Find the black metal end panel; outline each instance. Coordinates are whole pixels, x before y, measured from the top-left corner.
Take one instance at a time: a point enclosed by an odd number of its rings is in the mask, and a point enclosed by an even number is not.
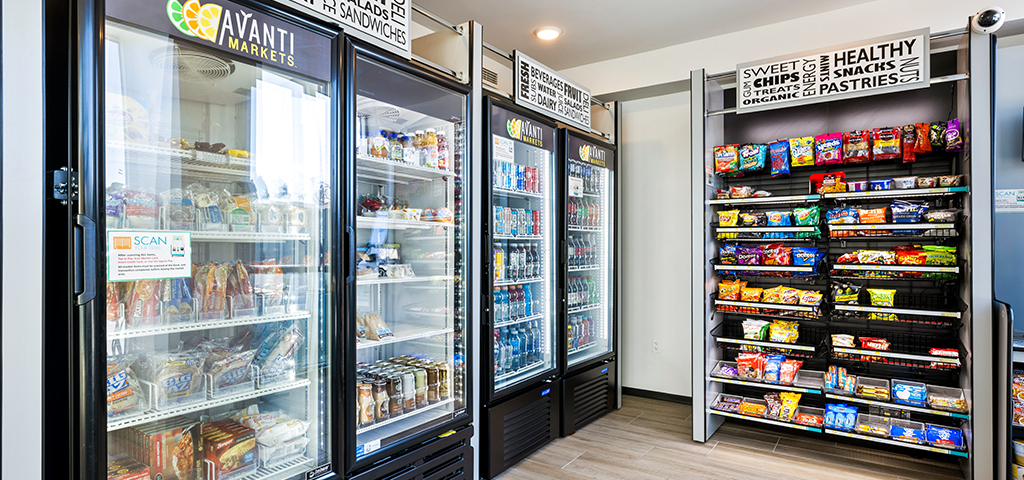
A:
[[[571,435],[581,428],[613,410],[616,390],[616,374],[617,364],[614,359],[606,361],[590,369],[563,379],[562,391],[561,436]]]
[[[481,446],[480,473],[482,478],[490,479],[500,474],[527,457],[558,437],[561,394],[561,381],[554,381],[523,392],[517,396],[486,409],[483,415],[485,419],[481,439],[485,443]]]
[[[472,478],[473,466],[473,449],[471,443],[474,430],[472,424],[433,438],[351,476],[349,480],[377,480],[381,479],[396,480],[458,480]]]

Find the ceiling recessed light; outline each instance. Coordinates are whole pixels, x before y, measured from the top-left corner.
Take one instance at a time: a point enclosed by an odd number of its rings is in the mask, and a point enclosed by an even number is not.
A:
[[[537,37],[543,40],[552,40],[556,38],[560,35],[562,31],[560,28],[553,26],[544,26],[536,29],[534,32]]]

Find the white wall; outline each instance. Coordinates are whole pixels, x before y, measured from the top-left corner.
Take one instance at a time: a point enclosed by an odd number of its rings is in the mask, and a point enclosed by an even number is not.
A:
[[[620,363],[623,370],[623,386],[684,396],[691,396],[690,353],[690,280],[689,187],[689,93],[685,92],[623,103],[621,154],[617,180],[621,183],[618,216],[622,233],[622,243],[618,248],[623,272],[620,289],[622,346]],[[652,353],[654,339],[660,342],[660,353]]]

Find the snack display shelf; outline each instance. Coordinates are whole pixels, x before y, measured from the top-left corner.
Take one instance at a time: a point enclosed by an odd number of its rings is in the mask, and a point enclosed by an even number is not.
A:
[[[368,229],[394,229],[398,230],[405,229],[429,229],[439,227],[445,228],[455,226],[450,222],[434,222],[414,220],[397,219],[393,219],[386,217],[377,217],[361,216],[357,218],[357,228]]]
[[[359,428],[356,431],[357,435],[361,434],[414,417],[430,411],[438,409],[451,404],[454,402],[454,398],[450,398],[425,407],[419,408],[409,413],[405,413],[399,416],[393,417],[383,421],[374,423],[374,424]]]
[[[358,339],[357,346],[357,350],[379,347],[385,345],[438,336],[454,334],[454,328],[440,329],[431,329],[419,329],[421,331],[405,332],[401,335],[396,334],[392,337],[388,337],[381,340]]]
[[[587,197],[592,197],[599,198],[603,195],[599,194],[601,193],[584,192],[583,191],[582,196]]]
[[[718,239],[724,242],[730,243],[745,242],[770,243],[783,243],[787,244],[798,243],[815,243],[821,241],[824,237],[820,238],[816,237],[810,237],[806,238],[787,238],[783,239],[769,238],[736,238]]]
[[[248,177],[249,173],[247,168],[252,160],[205,152],[198,152],[203,157],[212,161],[197,160],[197,153],[193,150],[186,150],[138,144],[108,143],[106,153],[108,161],[116,161],[119,152],[123,152],[125,161],[130,162],[133,167],[144,167],[148,169],[152,169],[154,173],[179,175],[195,177],[201,176],[205,179],[223,179],[236,180]]]
[[[539,320],[543,319],[544,315],[542,314],[534,315],[513,320],[510,320],[502,322],[496,322],[493,328],[498,328],[506,326],[514,325],[526,322],[532,321]]]
[[[926,316],[961,319],[962,315],[960,311],[943,311],[925,310],[901,308],[868,306],[839,304],[835,304],[831,308],[836,311],[868,312],[871,313],[884,313],[902,315],[909,315]]]
[[[937,266],[915,265],[878,265],[856,264],[843,264],[835,263],[830,267],[834,270],[855,271],[879,271],[902,272],[939,273],[960,273],[960,267],[956,266]]]
[[[533,278],[512,280],[507,280],[495,281],[492,286],[498,287],[515,285],[530,284],[542,282],[544,281],[544,278],[538,277]]]
[[[723,199],[707,200],[705,204],[712,205],[745,205],[749,204],[766,205],[797,204],[815,203],[821,199],[821,195],[813,195],[775,196],[742,198],[736,199]]]
[[[714,264],[713,268],[717,270],[726,271],[765,271],[788,272],[799,272],[810,273],[815,271],[816,266],[787,266],[765,265],[730,265]]]
[[[719,411],[709,407],[706,411],[710,414],[762,423],[812,432],[821,433],[822,429],[813,427],[759,417],[750,416],[737,413],[725,412]]]
[[[796,392],[801,393],[815,394],[820,395],[822,392],[821,387],[817,388],[813,388],[782,384],[772,384],[748,380],[744,380],[738,379],[711,375],[707,377],[708,381],[738,385],[775,390]]]
[[[926,197],[955,195],[960,193],[969,192],[969,186],[962,186],[960,187],[949,187],[918,189],[907,189],[881,190],[857,192],[827,193],[823,195],[823,199],[848,199],[871,198],[884,198],[882,199],[913,197]]]
[[[544,195],[540,193],[528,192],[509,189],[494,186],[492,188],[494,195],[513,196],[532,198],[536,198],[543,199]]]
[[[799,316],[761,313],[757,313],[736,311],[716,309],[715,313],[720,313],[730,315],[740,316],[754,318],[777,319],[781,320],[807,322],[822,323],[826,321],[828,317],[812,316]]]
[[[569,231],[578,232],[597,232],[599,233],[604,231],[603,227],[587,226],[573,226],[571,225],[567,227]]]
[[[493,235],[493,239],[498,240],[518,240],[516,241],[525,240],[542,240],[545,238],[541,235],[522,235],[500,234]]]
[[[890,358],[897,359],[948,364],[952,366],[960,366],[960,359],[957,357],[949,357],[929,355],[925,355],[902,353],[890,351],[852,348],[844,347],[836,347],[832,346],[833,353],[839,353],[872,357]]]
[[[593,270],[603,268],[603,265],[594,264],[596,265],[576,266],[572,266],[568,267],[568,272],[573,272]]]
[[[310,317],[310,311],[299,312],[277,315],[249,316],[201,322],[176,324],[134,329],[125,329],[113,331],[107,330],[107,340],[115,340],[189,332],[239,326],[243,326],[305,319]]]
[[[826,393],[826,398],[841,401],[876,406],[887,409],[902,410],[912,412],[962,419],[971,419],[969,414],[947,411],[883,401],[863,398],[852,396],[839,395],[831,393]]]
[[[254,399],[264,396],[306,387],[311,383],[309,379],[297,379],[297,380],[280,384],[274,384],[269,387],[252,390],[236,395],[232,395],[171,409],[157,411],[153,410],[141,415],[121,420],[108,421],[107,426],[108,432],[128,427],[147,423],[189,413],[205,410],[219,406],[232,404],[236,402]]]
[[[596,303],[594,304],[590,304],[578,307],[569,308],[567,311],[568,314],[572,314],[590,310],[599,308],[603,305],[600,303]]]
[[[811,306],[768,303],[735,301],[731,300],[723,300],[715,298],[714,300],[716,305],[734,306],[739,307],[772,309],[777,310],[786,310],[804,312],[815,312],[815,307]]]
[[[773,227],[769,226],[757,227],[719,227],[715,226],[715,231],[719,233],[771,232],[813,232],[817,231],[819,227],[815,226],[781,226]],[[785,238],[762,238],[761,241],[770,240],[785,241]],[[722,239],[720,240],[728,241],[732,239]]]
[[[593,348],[599,345],[598,343],[594,342],[581,347],[571,348],[567,350],[567,354],[574,354],[582,352]]]
[[[253,475],[242,477],[245,480],[261,480],[267,478],[290,478],[295,475],[310,469],[313,465],[314,460],[304,456],[303,456],[270,466],[261,466]]]
[[[504,380],[510,379],[538,369],[543,368],[545,364],[544,362],[536,362],[532,364],[514,371],[494,376],[494,382],[496,385],[500,382]]]
[[[859,231],[882,230],[925,230],[948,229],[955,229],[957,224],[951,223],[874,223],[872,224],[828,224],[829,230],[836,231]],[[855,237],[832,237],[835,238],[857,238]],[[876,237],[880,237],[885,238],[885,235],[877,235]],[[865,238],[870,238],[873,236],[868,236]]]
[[[858,434],[850,432],[839,431],[826,428],[824,433],[850,438],[879,443],[907,448],[957,456],[965,458],[970,458],[967,452],[936,447],[921,444],[917,444],[878,437]]]
[[[741,345],[745,345],[767,347],[781,349],[813,352],[817,349],[813,346],[796,344],[751,340],[730,338],[719,336],[715,336],[716,341],[724,343],[731,343]]]
[[[366,285],[393,284],[418,282],[449,281],[454,280],[455,276],[424,276],[422,277],[388,278],[386,277],[373,277],[363,278],[357,277],[357,286]]]
[[[410,306],[402,309],[403,312],[411,316],[428,317],[447,318],[451,317],[451,313],[445,312],[423,311],[417,310],[413,310]]]
[[[221,232],[197,231],[191,233],[191,240],[194,242],[230,242],[234,243],[249,242],[262,243],[273,242],[296,241],[309,241],[312,237],[307,233],[287,233],[265,232]]]
[[[440,169],[409,164],[362,155],[357,157],[356,162],[357,174],[372,176],[373,174],[384,175],[388,177],[400,177],[415,180],[433,180],[446,177],[455,177],[455,172]],[[399,180],[396,179],[396,183],[404,183]]]

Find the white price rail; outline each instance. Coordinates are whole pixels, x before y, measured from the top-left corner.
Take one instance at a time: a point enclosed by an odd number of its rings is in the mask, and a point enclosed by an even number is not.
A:
[[[451,334],[454,333],[454,328],[422,331],[403,334],[385,338],[381,340],[377,340],[359,339],[357,343],[357,350],[379,347],[385,345],[427,338]]]
[[[293,313],[277,315],[253,316],[189,323],[183,323],[133,329],[107,330],[107,340],[112,340],[181,333],[229,327],[253,325],[268,323],[298,320],[310,317],[310,312],[302,311]]]
[[[806,312],[814,312],[815,307],[810,306],[768,303],[752,302],[747,302],[715,299],[716,305],[720,305],[755,308],[761,308],[781,310],[786,310]]]
[[[859,198],[898,198],[920,196],[950,195],[969,191],[969,187],[964,186],[962,187],[945,187],[937,188],[915,189],[880,190],[857,192],[831,193],[824,194],[823,198],[830,199]]]
[[[770,227],[764,226],[766,227],[716,227],[716,231],[719,233],[755,232],[814,232],[817,227],[813,226],[790,226]],[[762,239],[765,240],[786,240],[784,239]]]
[[[705,204],[712,205],[752,204],[776,204],[799,203],[804,203],[815,202],[821,199],[821,195],[797,195],[795,196],[780,196],[756,197],[733,199],[723,199],[707,200]]]
[[[880,307],[853,305],[846,305],[838,304],[833,306],[833,310],[862,312],[881,313],[896,314],[930,316],[952,318],[961,318],[961,312],[936,311],[885,307]]]
[[[426,412],[439,409],[453,403],[454,399],[450,397],[449,399],[424,407],[415,410],[398,416],[392,417],[387,420],[377,422],[371,425],[359,428],[356,431],[357,435],[365,433],[381,427],[405,420]]]
[[[906,442],[878,437],[857,434],[850,432],[839,431],[825,428],[825,433],[850,438],[879,443],[913,449],[969,458],[969,454],[966,452]]]
[[[589,350],[599,345],[595,342],[583,346],[569,349],[567,351],[568,354],[574,354]]]
[[[919,230],[942,229],[954,229],[956,224],[948,223],[879,223],[877,224],[828,224],[829,230],[841,231],[878,230]]]
[[[947,411],[915,406],[862,398],[858,397],[838,395],[826,393],[826,397],[830,399],[876,406],[889,409],[906,410],[904,411],[923,413],[941,416],[964,419],[971,419],[969,414]]]
[[[390,284],[410,283],[419,282],[449,281],[454,280],[454,276],[424,276],[422,277],[388,278],[386,277],[375,277],[363,278],[357,277],[356,282],[358,286],[367,285]]]
[[[357,172],[363,175],[380,175],[386,178],[395,179],[395,183],[409,183],[404,179],[413,180],[434,180],[439,178],[456,176],[454,172],[385,159],[368,156],[358,156],[356,162]]]
[[[572,266],[567,269],[571,272],[593,270],[602,268],[602,265],[594,264],[596,265],[578,266]]]
[[[543,282],[545,278],[539,277],[535,277],[535,278],[511,280],[511,279],[496,280],[493,284],[494,287],[509,286],[514,285],[529,284]]]
[[[545,362],[537,362],[515,371],[495,376],[494,381],[495,384],[505,380],[520,376],[525,376],[524,374],[538,370],[545,366]]]
[[[837,264],[832,265],[832,269],[837,270],[864,271],[882,271],[905,272],[940,273],[959,273],[961,268],[954,266],[937,266],[915,265],[875,265],[853,264]]]
[[[595,304],[591,304],[578,307],[570,308],[567,311],[567,313],[572,314],[581,312],[600,308],[603,304],[597,303]]]
[[[539,241],[544,239],[544,236],[540,235],[522,235],[500,234],[493,235],[493,239],[498,240],[535,240]]]
[[[536,320],[540,320],[544,318],[544,314],[539,314],[527,317],[495,323],[493,328],[499,328],[507,326],[515,325]]]
[[[710,408],[706,411],[711,414],[761,423],[762,423],[813,432],[820,433],[822,429],[803,425],[757,417],[728,412],[723,412]]]
[[[814,394],[822,394],[822,389],[806,388],[792,385],[778,384],[771,384],[759,382],[735,379],[713,376],[708,376],[707,380],[713,382],[747,386],[775,390]]]
[[[958,357],[950,357],[910,354],[878,350],[849,348],[843,347],[833,347],[833,352],[875,357],[892,358],[916,361],[925,362],[944,363],[954,365],[960,365],[960,361]]]
[[[492,188],[494,195],[499,195],[514,196],[532,198],[544,198],[543,194],[539,193],[521,191],[503,188],[494,186]]]
[[[744,345],[760,346],[774,348],[792,350],[807,351],[814,352],[816,347],[802,345],[774,342],[758,341],[741,339],[737,339],[721,337],[715,337],[718,342],[729,343]]]
[[[760,265],[723,265],[717,264],[713,266],[716,270],[731,271],[771,271],[794,272],[813,272],[815,268],[814,266],[782,266]]]
[[[603,232],[603,227],[585,226],[573,226],[572,225],[568,226],[569,231],[586,232]]]
[[[273,242],[296,241],[309,241],[312,237],[307,233],[247,232],[222,232],[196,231],[191,233],[191,240],[194,242],[224,242],[239,243],[243,242],[256,243]]]
[[[455,226],[450,222],[436,222],[415,220],[395,219],[384,217],[377,217],[361,216],[357,218],[357,227],[361,229],[418,229],[445,228]]]

